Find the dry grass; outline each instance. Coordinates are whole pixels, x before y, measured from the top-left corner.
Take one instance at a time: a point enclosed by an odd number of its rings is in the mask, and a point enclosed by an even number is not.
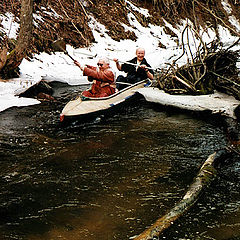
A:
[[[155,5],[159,4],[157,5],[162,5],[169,6],[179,4],[187,4],[185,3],[189,0],[153,0],[153,2]]]
[[[201,27],[204,29],[211,28],[218,32],[217,27],[219,24],[225,26],[231,31],[233,35],[239,36],[239,32],[236,28],[229,20],[229,15],[235,16],[238,19],[240,19],[240,13],[239,9],[240,1],[230,0],[228,2],[231,8],[231,13],[227,12],[224,8],[222,4],[222,0],[145,0],[150,3],[154,4],[154,12],[158,12],[158,16],[162,17],[172,24],[181,24],[182,19],[188,19],[194,24],[196,31]]]

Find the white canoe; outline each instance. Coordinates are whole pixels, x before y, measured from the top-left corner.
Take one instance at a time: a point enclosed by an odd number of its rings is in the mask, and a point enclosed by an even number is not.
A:
[[[152,82],[148,79],[147,79],[131,85],[107,97],[99,98],[85,98],[81,96],[79,96],[76,98],[68,102],[63,109],[61,114],[60,115],[60,121],[62,122],[64,119],[69,118],[78,117],[87,115],[100,112],[105,111],[114,107],[124,102],[129,99],[135,95],[138,89],[150,86]]]

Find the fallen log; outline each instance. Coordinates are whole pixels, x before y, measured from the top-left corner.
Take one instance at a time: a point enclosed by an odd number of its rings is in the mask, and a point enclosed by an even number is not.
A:
[[[217,174],[217,171],[215,167],[215,162],[219,159],[223,160],[226,155],[226,151],[220,153],[220,155],[216,152],[210,155],[209,156],[200,169],[198,174],[195,178],[193,182],[188,189],[188,190],[182,200],[175,205],[170,211],[160,218],[151,226],[142,233],[133,239],[136,240],[144,240],[159,239],[159,235],[165,230],[169,227],[193,205],[197,201],[199,196],[205,188],[209,186],[209,185],[215,178]]]
[[[212,94],[202,95],[192,96],[194,95],[182,95],[184,94],[172,95],[164,92],[164,91],[157,88],[150,87],[148,88],[143,88],[138,90],[139,93],[143,95],[145,99],[149,102],[157,103],[165,106],[169,106],[192,111],[208,111],[214,114],[218,114],[224,117],[228,117],[230,118],[237,119],[236,113],[236,109],[240,106],[240,101],[231,96],[220,92],[216,92]]]

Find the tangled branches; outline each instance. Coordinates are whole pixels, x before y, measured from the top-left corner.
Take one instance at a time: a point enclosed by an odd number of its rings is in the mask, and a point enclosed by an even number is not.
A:
[[[218,90],[233,95],[238,99],[240,99],[240,82],[238,76],[239,71],[238,70],[236,64],[240,56],[239,51],[230,51],[231,47],[223,50],[221,43],[214,41],[209,44],[205,43],[197,31],[188,24],[182,32],[182,54],[170,64],[169,68],[165,70],[157,77],[158,83],[158,87],[170,93],[201,94],[205,94],[213,92],[213,90]],[[185,56],[187,63],[179,68],[176,62]],[[190,45],[190,37],[194,38],[194,44]]]

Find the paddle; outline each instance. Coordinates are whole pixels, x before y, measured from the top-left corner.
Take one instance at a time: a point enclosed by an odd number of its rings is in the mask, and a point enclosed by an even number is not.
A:
[[[135,67],[140,67],[141,65],[136,64],[129,62],[123,62],[125,61],[118,60],[118,62],[123,63],[130,65],[137,66]],[[155,71],[155,69],[149,67],[145,67],[145,68],[150,69]],[[110,60],[115,61],[113,59],[107,58]]]
[[[66,43],[62,40],[57,40],[52,43],[52,46],[55,51],[63,52],[67,55],[74,61],[75,61],[71,55],[70,56],[66,49]],[[79,52],[77,53],[88,56],[92,58],[95,58],[97,55],[98,54],[94,55],[89,54],[85,53]],[[138,67],[140,66],[140,65],[128,62],[120,61],[119,59],[119,62],[131,65]],[[148,67],[145,68],[150,69],[156,71],[155,69]],[[107,57],[109,60],[114,61],[113,59]]]
[[[76,60],[67,52],[66,47],[66,43],[62,40],[58,40],[56,41],[55,41],[51,44],[53,49],[55,50],[53,51],[64,52],[64,54],[68,55],[74,62]]]

